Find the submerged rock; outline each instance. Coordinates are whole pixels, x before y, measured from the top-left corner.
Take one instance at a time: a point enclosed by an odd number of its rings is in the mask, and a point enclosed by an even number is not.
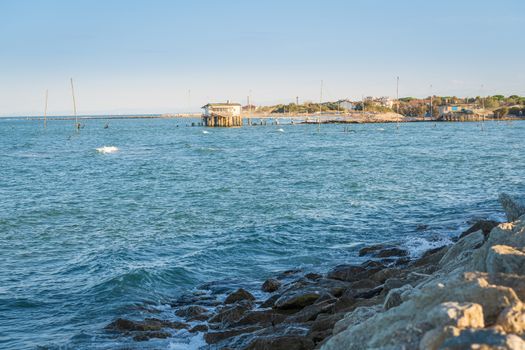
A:
[[[129,331],[158,331],[165,328],[178,329],[186,329],[189,327],[187,324],[179,322],[174,322],[166,320],[162,320],[154,318],[147,318],[143,321],[135,321],[119,318],[105,327],[106,329],[124,332]]]
[[[261,288],[263,292],[271,293],[276,291],[280,288],[282,284],[279,280],[275,279],[267,279],[263,284]]]

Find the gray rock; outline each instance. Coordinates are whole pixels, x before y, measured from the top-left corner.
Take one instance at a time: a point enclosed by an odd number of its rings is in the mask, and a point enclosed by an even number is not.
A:
[[[509,195],[505,193],[503,193],[499,196],[499,200],[504,210],[508,220],[512,222],[516,220],[521,216],[525,214],[525,198],[517,198]]]
[[[490,273],[499,273],[520,274],[525,273],[525,253],[512,247],[503,245],[494,245],[489,250],[486,260],[487,272]]]
[[[383,306],[386,310],[390,309],[399,305],[406,299],[403,295],[406,293],[408,294],[413,288],[410,284],[406,284],[402,286],[403,287],[393,289],[389,291],[387,295]]]
[[[520,350],[525,349],[525,341],[516,335],[510,334],[510,335],[491,329],[466,329],[460,331],[458,335],[445,340],[439,349],[442,350],[453,350],[476,349],[497,349]]]

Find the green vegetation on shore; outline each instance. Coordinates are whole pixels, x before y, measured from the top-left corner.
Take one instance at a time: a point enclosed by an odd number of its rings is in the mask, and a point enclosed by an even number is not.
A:
[[[412,117],[416,117],[429,116],[432,104],[432,116],[437,117],[440,105],[475,105],[482,109],[493,112],[495,116],[501,118],[508,115],[517,116],[525,116],[525,97],[516,95],[511,95],[507,97],[501,95],[483,96],[461,98],[454,96],[429,96],[425,98],[403,97],[397,101],[393,100],[391,103],[392,107],[385,105],[373,100],[357,101],[351,101],[343,100],[320,103],[308,102],[301,104],[294,103],[265,106],[252,107],[251,110],[248,106],[242,107],[246,111],[250,110],[257,113],[280,114],[290,113],[291,114],[311,114],[320,112],[327,113],[347,113],[353,111],[362,111],[380,113],[397,112],[403,116]]]

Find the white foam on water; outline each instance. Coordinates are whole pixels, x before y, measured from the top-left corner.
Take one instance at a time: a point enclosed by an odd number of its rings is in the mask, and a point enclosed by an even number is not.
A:
[[[196,335],[189,337],[191,338],[181,339],[175,340],[169,343],[168,350],[197,350],[206,346],[207,344],[204,338],[203,333],[198,332]]]
[[[277,132],[285,133],[283,132],[285,132],[284,129],[280,128],[276,130],[278,131]]]
[[[100,153],[105,154],[114,153],[119,151],[119,148],[114,146],[104,146],[102,147],[96,148],[96,151]]]
[[[209,134],[209,132],[205,130],[203,130],[202,133],[205,134]]]
[[[430,238],[416,237],[411,238],[410,241],[405,244],[405,248],[409,251],[411,257],[414,258],[420,257],[422,254],[429,250],[444,246],[453,243],[449,237],[443,236],[434,236]]]

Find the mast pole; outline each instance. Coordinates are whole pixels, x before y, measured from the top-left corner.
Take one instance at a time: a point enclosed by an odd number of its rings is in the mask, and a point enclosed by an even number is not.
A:
[[[78,132],[79,128],[79,124],[78,121],[76,104],[75,93],[74,89],[73,78],[70,78],[71,87],[73,104],[74,113],[75,121],[75,127],[77,130]]]

